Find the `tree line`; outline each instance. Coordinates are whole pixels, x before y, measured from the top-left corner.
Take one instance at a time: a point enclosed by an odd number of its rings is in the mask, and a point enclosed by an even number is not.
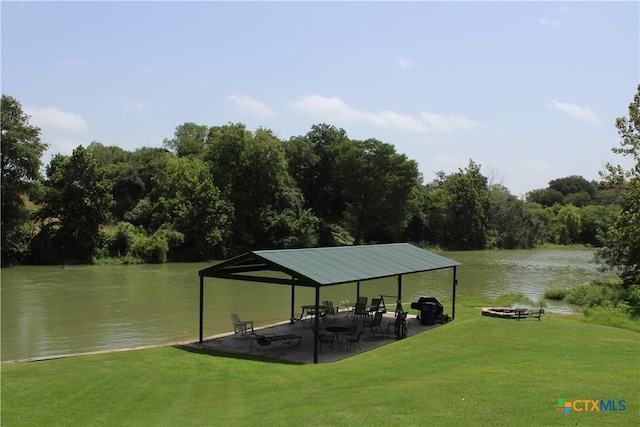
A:
[[[2,265],[90,263],[94,262],[149,263],[218,259],[257,249],[308,247],[379,242],[410,241],[426,247],[459,250],[494,248],[530,248],[547,243],[605,246],[612,227],[626,222],[637,225],[637,218],[628,218],[623,207],[638,197],[637,177],[612,167],[599,183],[576,175],[552,180],[547,188],[531,190],[523,200],[481,173],[481,166],[470,159],[467,166],[453,173],[436,172],[433,180],[426,182],[419,172],[417,162],[396,151],[393,145],[376,139],[354,140],[342,129],[326,124],[313,125],[308,133],[281,141],[270,129],[248,130],[243,123],[210,126],[187,122],[176,127],[173,137],[165,139],[162,148],[143,147],[132,151],[95,142],[75,148],[70,156],[55,154],[41,176],[42,154],[48,148],[16,99],[2,95]],[[637,134],[637,120],[630,109],[630,118],[619,119],[618,126],[627,145],[613,151],[638,157]],[[622,255],[604,251],[612,263]]]

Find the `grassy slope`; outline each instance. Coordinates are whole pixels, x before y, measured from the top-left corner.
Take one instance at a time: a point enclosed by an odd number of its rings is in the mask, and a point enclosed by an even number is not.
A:
[[[515,321],[482,317],[471,300],[461,299],[456,321],[434,330],[337,363],[297,366],[195,354],[172,348],[161,348],[2,366],[2,426],[51,425],[133,426],[154,425],[248,425],[289,426],[294,424],[313,425],[415,425],[472,426],[512,423],[534,426],[557,425],[634,425],[640,415],[640,333],[584,323],[570,318],[545,315],[542,321],[533,320]],[[571,412],[565,416],[553,409],[558,399],[625,399],[627,408],[624,412]]]

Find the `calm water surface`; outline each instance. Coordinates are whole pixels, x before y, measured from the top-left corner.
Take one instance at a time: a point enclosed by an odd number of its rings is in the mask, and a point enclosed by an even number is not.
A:
[[[87,266],[47,267],[34,266],[10,268],[1,270],[1,361],[195,340],[198,336],[199,270],[209,266],[211,262],[132,266]],[[462,263],[458,268],[458,295],[498,296],[507,292],[521,292],[535,301],[541,297],[546,289],[558,287],[567,288],[593,280],[611,277],[597,271],[597,266],[591,263],[593,251],[585,249],[553,250],[444,252],[439,254]],[[289,316],[290,288],[286,286],[205,279],[205,337],[230,330],[229,312],[234,311],[260,325],[285,320]],[[440,299],[451,299],[452,269],[403,276],[403,302],[408,303],[423,295],[435,296]],[[361,282],[361,294],[371,297],[381,294],[395,295],[397,283],[395,278]],[[355,299],[356,284],[328,287],[321,291],[321,298],[336,301]],[[296,307],[313,301],[315,292],[311,289],[296,288]],[[553,307],[557,310],[569,310],[563,306]]]

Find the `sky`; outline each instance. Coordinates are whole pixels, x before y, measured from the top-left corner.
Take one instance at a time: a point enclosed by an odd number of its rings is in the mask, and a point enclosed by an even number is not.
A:
[[[502,184],[520,198],[533,189],[546,188],[552,179],[575,175],[596,181],[607,162],[626,165],[627,160],[610,150],[620,144],[614,119],[625,115],[640,82],[640,2],[486,2],[480,1],[348,2],[214,1],[180,2],[147,1],[131,2],[1,1],[1,93],[17,98],[49,147],[42,159],[46,165],[55,153],[70,155],[74,148],[95,141],[133,151],[141,147],[161,147],[165,138],[172,138],[176,127],[187,122],[210,126],[244,123],[250,131],[266,127],[282,140],[307,134],[313,125],[325,123],[345,130],[350,140],[379,139],[417,162],[426,184],[440,171],[450,174],[467,167],[472,159],[491,183]]]

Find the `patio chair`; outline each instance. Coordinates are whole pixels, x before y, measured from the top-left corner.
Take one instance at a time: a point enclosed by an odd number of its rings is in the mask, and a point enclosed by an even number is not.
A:
[[[349,331],[344,333],[344,335],[348,336],[356,334],[359,328],[359,326],[357,325],[351,325]]]
[[[382,319],[383,313],[379,312],[377,312],[371,322],[367,323],[365,323],[363,329],[366,328],[370,328],[372,334],[375,335],[375,330],[376,328],[380,330],[380,333],[382,333],[381,323]]]
[[[370,313],[369,312],[366,306],[366,304],[360,303],[356,303],[353,312],[353,321],[355,322],[356,318],[361,317],[365,320],[367,319]]]
[[[356,344],[361,351],[360,343],[360,339],[364,330],[364,326],[363,329],[359,331],[357,327],[354,334],[345,334],[346,338],[345,341],[347,346],[347,350],[353,349],[355,351]]]
[[[372,298],[371,304],[369,308],[368,309],[371,314],[376,313],[380,310],[379,309],[382,299],[380,298]]]
[[[366,305],[368,302],[368,297],[365,297],[359,296],[357,302],[357,303],[364,304]]]
[[[337,307],[335,307],[332,301],[327,300],[322,302],[322,306],[323,305],[327,307],[325,314],[326,316],[331,315],[335,318],[336,317],[338,312]]]
[[[409,323],[406,319],[407,319],[407,312],[402,312],[394,319],[389,321],[387,327],[387,333],[390,333],[391,326],[393,326],[395,335],[396,335],[397,339],[401,339],[407,337],[408,333]]]
[[[310,327],[313,331],[314,335],[315,338],[316,335],[320,344],[320,348],[321,350],[323,344],[329,344],[331,348],[332,351],[333,349],[333,344],[335,343],[336,339],[336,335],[331,335],[322,333],[318,333],[318,332],[314,326]]]
[[[240,319],[237,313],[230,313],[230,317],[232,320],[234,328],[234,335],[240,333],[244,336],[248,331],[250,328],[252,335],[254,331],[253,320],[246,320],[244,321]]]
[[[348,300],[344,300],[340,302],[340,306],[344,307],[344,310],[346,313],[345,317],[349,317],[349,315],[351,315],[354,309],[354,304]]]

